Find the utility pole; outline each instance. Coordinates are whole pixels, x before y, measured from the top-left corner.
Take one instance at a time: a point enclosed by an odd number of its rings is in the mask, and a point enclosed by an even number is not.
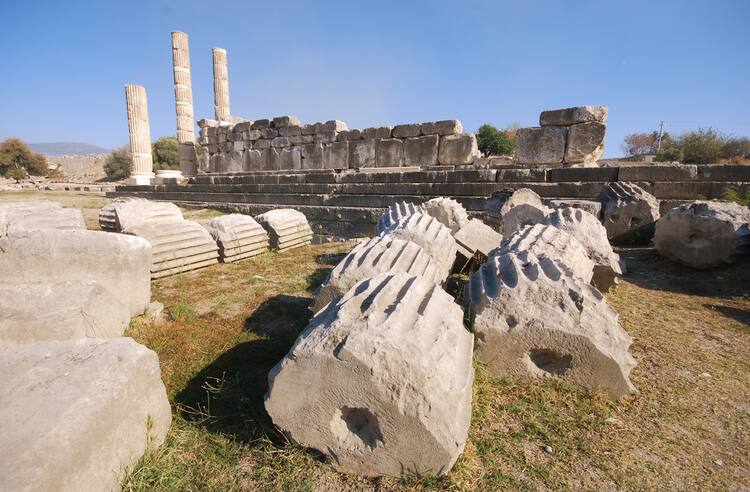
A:
[[[663,133],[664,124],[664,120],[660,121],[660,126],[658,135],[657,140],[657,155],[660,151]]]

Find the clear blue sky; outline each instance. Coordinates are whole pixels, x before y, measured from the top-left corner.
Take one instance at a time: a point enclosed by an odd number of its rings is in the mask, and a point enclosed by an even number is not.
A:
[[[639,1],[459,1],[297,2],[292,0],[252,2],[196,1],[2,1],[0,8],[0,137],[17,136],[30,142],[79,141],[110,148],[128,142],[123,84],[143,84],[148,91],[152,138],[176,133],[171,64],[170,31],[183,30],[189,34],[196,119],[213,116],[211,47],[228,49],[232,114],[252,119],[293,113],[305,122],[340,119],[355,127],[457,118],[471,131],[483,123],[536,125],[540,110],[586,104],[604,104],[610,106],[606,156],[620,155],[622,139],[629,132],[655,130],[662,119],[671,133],[708,125],[731,134],[750,136],[750,1]]]

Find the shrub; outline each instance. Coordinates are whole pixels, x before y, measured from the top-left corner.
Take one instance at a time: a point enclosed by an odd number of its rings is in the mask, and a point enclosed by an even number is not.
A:
[[[750,207],[750,189],[747,189],[744,195],[737,188],[731,187],[726,187],[722,193],[722,197],[724,200],[734,202],[745,206]]]
[[[722,146],[721,157],[724,159],[750,159],[750,139],[744,137],[740,138],[734,137],[727,138]]]
[[[660,162],[673,162],[675,161],[680,162],[682,159],[682,153],[679,148],[675,147],[671,147],[663,150],[656,155],[655,161]]]
[[[106,175],[113,178],[122,179],[127,178],[130,174],[132,166],[132,157],[128,147],[121,147],[123,148],[113,150],[109,156],[106,159],[103,167]]]
[[[174,170],[179,170],[179,145],[176,137],[170,137],[161,137],[152,144],[152,151],[154,166],[154,170],[163,170],[167,169]]]
[[[476,137],[479,150],[486,156],[495,155],[509,155],[513,153],[514,147],[514,141],[509,137],[508,133],[499,130],[491,124],[484,124],[478,129]]]
[[[716,163],[722,156],[722,151],[726,138],[714,129],[710,128],[706,129],[700,129],[683,134],[680,138],[680,145],[683,157],[683,162],[689,164],[703,164]]]
[[[22,140],[15,138],[8,138],[0,144],[0,175],[7,176],[19,180],[24,178],[29,175],[43,176],[47,174],[47,160],[43,155],[33,153],[29,148]]]

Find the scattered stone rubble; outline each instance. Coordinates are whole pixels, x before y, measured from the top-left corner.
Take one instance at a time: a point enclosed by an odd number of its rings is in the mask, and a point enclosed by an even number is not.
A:
[[[518,164],[540,166],[564,165],[571,166],[594,166],[603,153],[608,109],[606,106],[583,106],[542,112],[540,116],[540,127],[518,129],[516,136],[516,150],[515,159]]]
[[[458,254],[461,261],[457,266],[460,271],[471,259],[479,257],[479,263],[483,262],[492,250],[498,247],[502,240],[502,236],[479,219],[472,219],[454,234],[458,248]]]
[[[360,282],[315,317],[299,337],[286,357],[271,370],[265,405],[275,424],[301,445],[318,449],[340,470],[367,476],[387,475],[397,477],[419,474],[443,475],[448,472],[464,448],[470,422],[473,373],[472,362],[472,335],[463,328],[463,312],[449,295],[427,279],[402,273],[389,273],[374,276]]]
[[[654,241],[656,249],[663,255],[673,260],[693,268],[706,269],[735,262],[738,256],[750,253],[750,208],[734,203],[728,203],[700,201],[674,208],[656,222]]]
[[[220,258],[225,263],[232,262],[258,255],[268,250],[268,235],[264,228],[250,216],[239,214],[229,214],[211,219],[205,226],[218,245]]]
[[[155,219],[175,219],[182,220],[183,216],[179,208],[174,203],[153,201],[140,198],[130,197],[121,197],[113,200],[101,209],[99,215],[99,223],[101,230],[115,232],[119,232],[132,226],[140,224],[148,220]]]
[[[533,191],[527,188],[522,188],[515,191],[507,201],[502,206],[500,210],[501,224],[501,234],[506,237],[509,236],[526,225],[531,225],[539,223],[552,211],[543,204],[540,197]]]
[[[312,239],[312,231],[304,214],[292,209],[276,209],[256,216],[255,220],[267,231],[270,241],[271,248],[280,252],[287,251],[291,249],[310,244]]]
[[[568,273],[568,269],[551,255],[536,255],[527,249],[494,255],[471,277],[465,293],[477,341],[475,349],[478,358],[496,374],[526,381],[549,376],[564,377],[588,389],[605,391],[613,400],[635,392],[628,376],[635,363],[628,351],[632,338],[619,327],[617,315],[607,304],[601,293]]]
[[[623,182],[614,182],[606,185],[602,190],[599,196],[599,200],[602,204],[602,221],[607,231],[607,236],[612,243],[627,245],[648,244],[653,237],[655,224],[660,217],[659,204],[655,197],[633,183]]]

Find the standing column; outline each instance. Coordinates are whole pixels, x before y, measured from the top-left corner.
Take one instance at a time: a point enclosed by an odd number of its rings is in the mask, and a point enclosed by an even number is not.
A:
[[[130,144],[133,164],[127,184],[134,185],[150,185],[154,176],[152,154],[146,90],[143,86],[128,84],[125,88],[126,101]]]
[[[195,176],[197,164],[195,148],[194,117],[188,41],[187,33],[174,31],[172,35],[172,51],[177,124],[177,137],[179,145],[179,154],[180,170],[184,176]]]
[[[230,118],[230,108],[228,80],[227,53],[225,49],[221,48],[212,48],[213,62],[214,85],[215,107],[215,118],[219,121],[228,121]]]

